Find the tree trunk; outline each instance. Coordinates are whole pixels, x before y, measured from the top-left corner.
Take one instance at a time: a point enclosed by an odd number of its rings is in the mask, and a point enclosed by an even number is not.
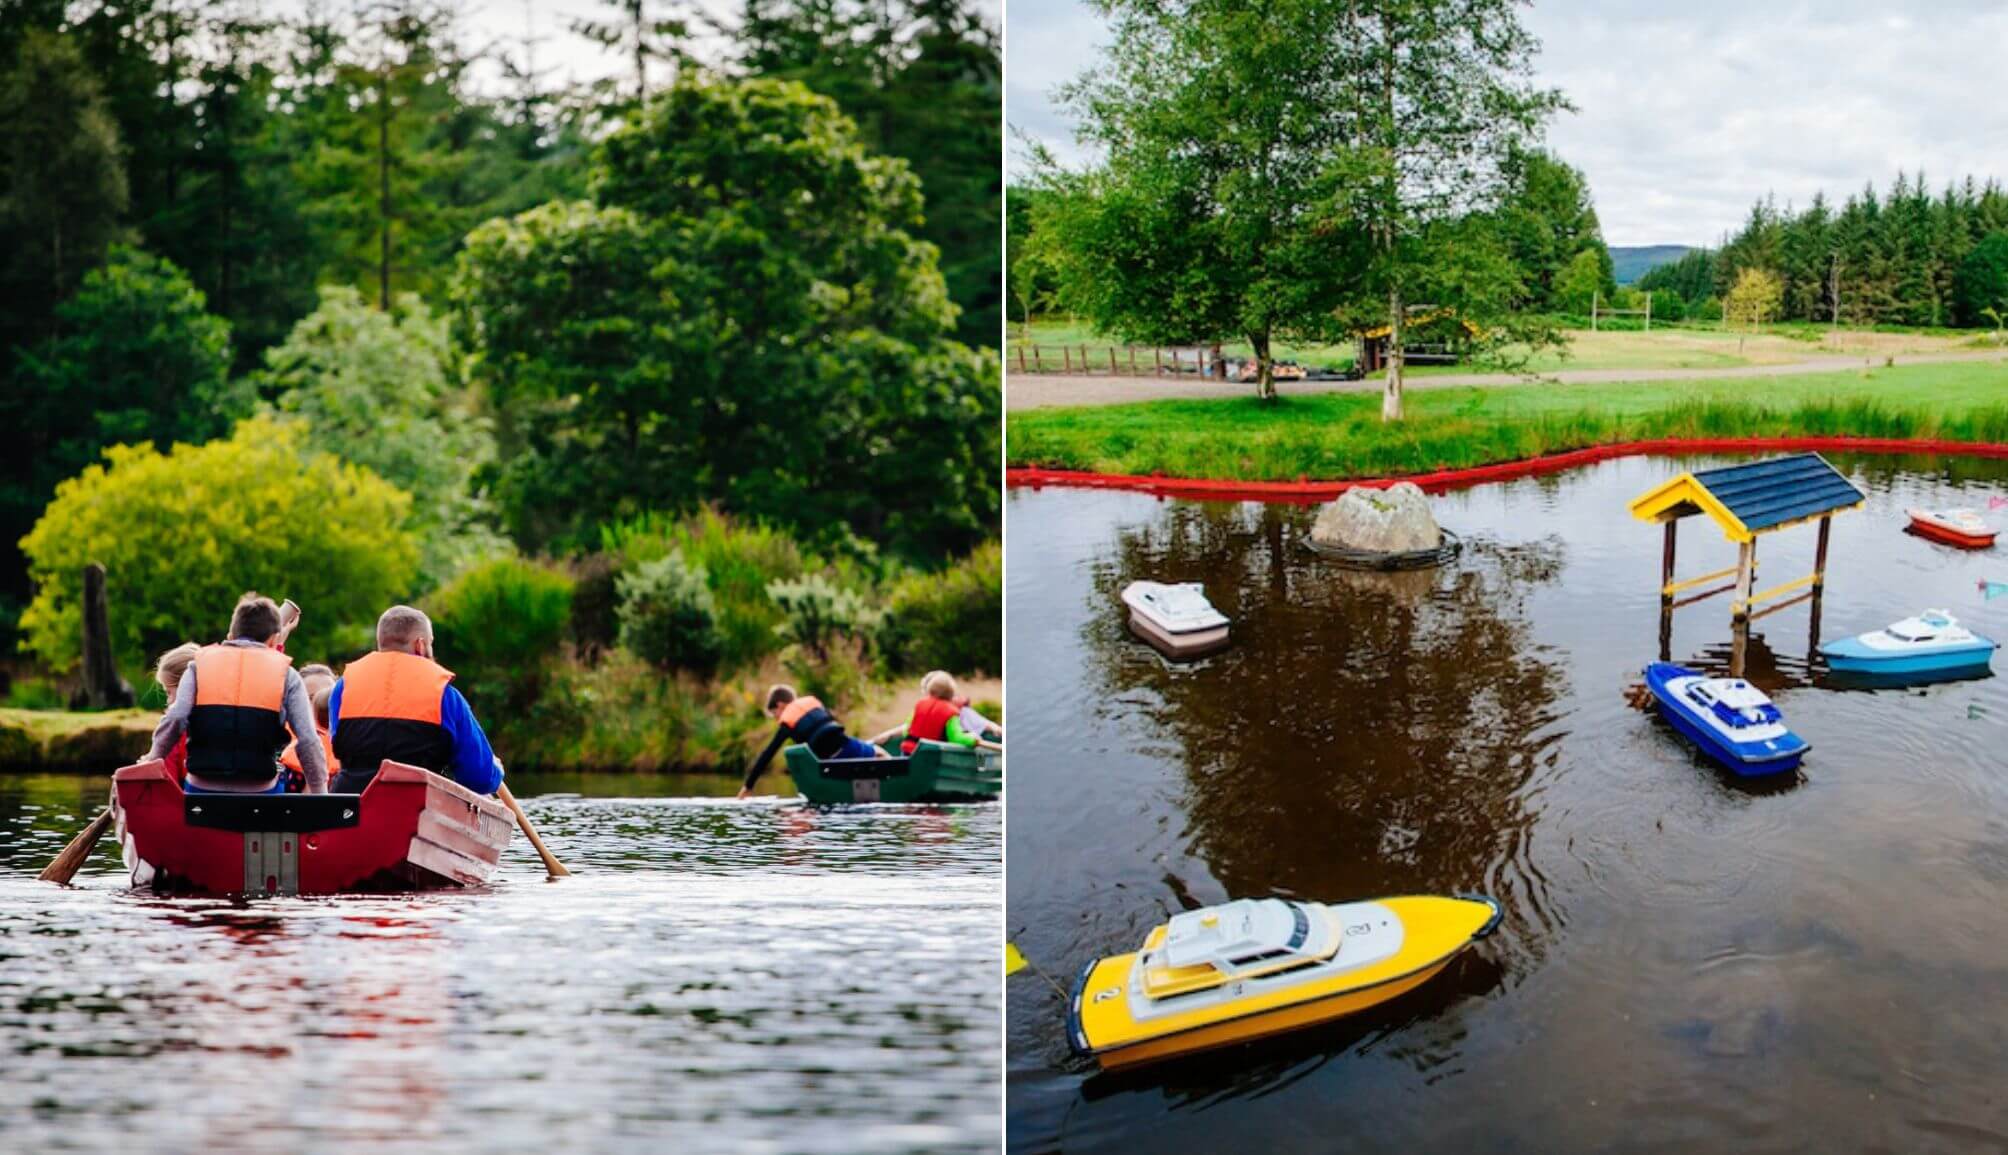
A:
[[[1273,360],[1271,351],[1270,334],[1266,331],[1249,334],[1249,340],[1257,361],[1258,373],[1257,377],[1258,397],[1265,402],[1273,402],[1276,398],[1273,376]]]
[[[1405,360],[1403,346],[1403,303],[1400,290],[1398,286],[1390,288],[1389,299],[1390,314],[1386,374],[1384,386],[1382,416],[1385,423],[1403,420],[1402,378]]]
[[[391,168],[389,144],[390,101],[388,62],[380,75],[378,133],[379,159],[380,237],[379,252],[379,311],[388,312],[391,302],[392,223]]]
[[[129,708],[135,702],[131,686],[120,678],[114,665],[108,627],[104,568],[94,561],[83,568],[82,641],[82,685],[72,705],[90,709]]]

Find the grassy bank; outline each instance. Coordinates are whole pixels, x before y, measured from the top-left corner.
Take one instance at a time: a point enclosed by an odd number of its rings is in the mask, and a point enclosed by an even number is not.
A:
[[[139,709],[93,712],[0,708],[0,771],[87,771],[108,772],[145,754],[158,713]]]
[[[1412,391],[1407,397],[1408,420],[1390,427],[1379,420],[1379,396],[1369,393],[1305,395],[1265,405],[1252,398],[1149,402],[1130,405],[1015,411],[1006,418],[1009,463],[1100,472],[1253,480],[1378,476],[1474,466],[1626,440],[1666,437],[1836,435],[2008,442],[2008,364],[1964,363],[1750,380],[1581,385],[1530,384]]]
[[[1550,373],[1563,370],[1710,369],[1799,362],[1818,357],[1857,356],[1878,360],[1885,357],[1953,352],[1996,347],[1991,334],[1950,329],[1836,328],[1799,323],[1764,326],[1755,331],[1712,323],[1657,324],[1651,333],[1635,329],[1594,331],[1564,325],[1565,349],[1544,349],[1527,360],[1525,372]],[[1010,327],[1008,346],[1039,344],[1050,369],[1064,347],[1089,350],[1089,358],[1106,369],[1106,349],[1124,344],[1078,322],[1044,319]],[[1327,344],[1278,344],[1276,356],[1309,366],[1340,369],[1352,364],[1358,351],[1354,342]],[[1421,376],[1467,373],[1484,368],[1472,365],[1415,365],[1410,371]],[[1246,342],[1228,342],[1222,349],[1231,358],[1251,355]],[[1007,364],[1016,367],[1015,357],[1007,357]]]

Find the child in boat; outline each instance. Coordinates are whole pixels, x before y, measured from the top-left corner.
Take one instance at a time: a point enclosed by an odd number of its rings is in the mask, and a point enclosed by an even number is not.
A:
[[[746,798],[775,755],[787,743],[805,744],[820,760],[843,758],[884,758],[890,755],[870,742],[849,736],[834,715],[814,696],[798,696],[792,685],[778,684],[768,690],[765,712],[779,723],[777,730],[744,779],[738,798]]]
[[[923,697],[916,703],[901,750],[910,757],[917,749],[920,741],[929,740],[974,748],[979,742],[977,735],[966,730],[961,722],[961,708],[955,703],[959,693],[954,677],[944,671],[936,670],[928,673],[922,680]]]
[[[318,737],[327,761],[328,772],[331,777],[340,771],[340,762],[334,755],[329,728],[329,704],[336,678],[331,668],[324,664],[315,663],[302,668],[300,672],[313,707]],[[298,754],[299,740],[297,734],[283,752],[280,761],[286,772],[286,788],[288,792],[304,791],[305,776]]]
[[[981,739],[1001,742],[1003,737],[1002,725],[992,721],[973,708],[970,697],[966,694],[959,694],[951,700],[959,709],[959,720],[963,730]]]
[[[157,660],[155,676],[170,703],[175,699],[182,678],[200,648],[195,642],[187,642],[162,653]],[[179,782],[184,778],[186,769],[186,737],[184,733],[167,754],[164,760],[171,775]]]

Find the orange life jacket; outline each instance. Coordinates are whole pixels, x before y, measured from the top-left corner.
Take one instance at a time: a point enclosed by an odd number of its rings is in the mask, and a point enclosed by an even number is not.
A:
[[[201,778],[221,782],[265,782],[279,774],[278,757],[289,738],[282,707],[292,658],[271,648],[216,644],[200,648],[190,668],[196,680],[196,697],[187,725],[187,770]]]
[[[912,717],[907,728],[907,737],[902,744],[902,752],[910,756],[917,748],[920,740],[944,741],[948,721],[959,716],[959,709],[953,702],[929,695],[922,698],[916,703]]]
[[[784,705],[777,718],[783,732],[795,741],[805,744],[820,760],[834,757],[843,746],[847,737],[844,728],[818,699],[811,695],[796,698]]]
[[[442,724],[442,696],[454,674],[429,659],[405,652],[375,651],[349,664],[342,675],[339,712],[334,719],[333,751],[352,778],[357,775],[372,776],[386,759],[448,774],[453,752],[452,737]]]
[[[331,737],[326,729],[317,726],[316,731],[323,750],[328,773],[330,777],[341,769],[339,761],[334,755]],[[294,738],[286,747],[280,758],[281,764],[292,773],[303,775],[304,770],[298,755],[298,739]]]

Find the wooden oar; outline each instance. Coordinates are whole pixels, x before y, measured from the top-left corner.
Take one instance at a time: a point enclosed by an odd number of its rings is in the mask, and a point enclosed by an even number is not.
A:
[[[506,785],[498,785],[497,796],[514,814],[521,830],[543,860],[550,877],[567,877],[572,873],[548,850],[524,811]]]
[[[104,833],[113,823],[113,811],[108,805],[58,855],[39,876],[41,880],[67,885],[91,856]]]

